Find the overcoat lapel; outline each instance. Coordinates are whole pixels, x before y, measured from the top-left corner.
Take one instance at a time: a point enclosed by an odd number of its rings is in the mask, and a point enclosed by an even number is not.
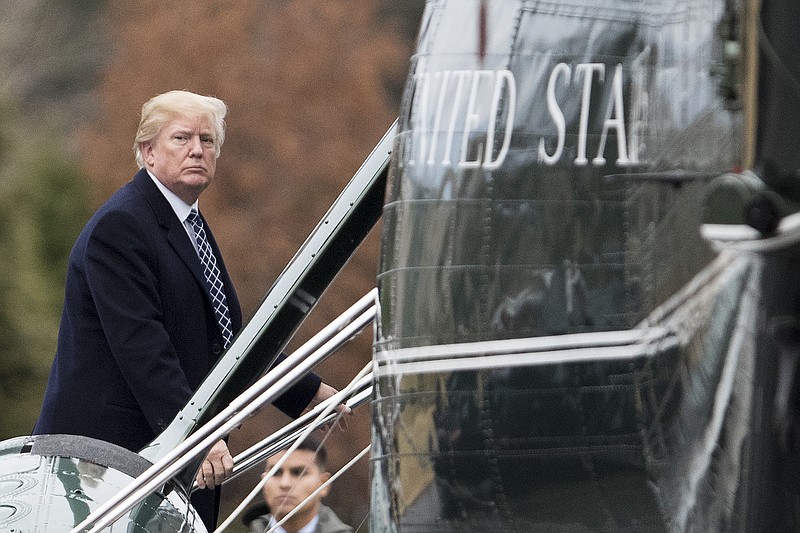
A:
[[[202,265],[188,234],[169,203],[153,182],[146,170],[142,169],[138,172],[133,181],[145,197],[152,208],[160,226],[167,234],[167,240],[180,258],[190,270],[193,276],[204,290],[205,299],[212,310],[213,303],[205,277]],[[211,231],[201,212],[209,243],[216,257],[228,302],[229,310],[235,333],[241,326],[242,319],[237,295],[222,258],[219,248]]]
[[[204,290],[207,301],[211,305],[211,299],[201,264],[196,252],[183,225],[178,219],[169,203],[153,182],[146,170],[142,169],[136,175],[133,180],[135,184],[145,197],[152,208],[160,226],[166,233],[168,241],[182,261],[186,264],[193,276]]]

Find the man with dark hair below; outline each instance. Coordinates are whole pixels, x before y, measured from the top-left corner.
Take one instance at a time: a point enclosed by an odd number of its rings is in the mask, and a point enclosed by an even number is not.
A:
[[[143,105],[133,150],[140,171],[103,204],[84,227],[71,252],[67,269],[64,304],[56,353],[34,434],[65,434],[92,437],[138,452],[163,431],[190,398],[243,325],[239,302],[213,234],[197,203],[201,193],[212,183],[225,134],[226,104],[217,98],[184,91],[172,91],[154,97]],[[310,404],[322,402],[337,392],[311,373],[275,402],[275,406],[295,418]],[[232,473],[233,460],[224,440],[215,443],[197,472],[199,489],[216,489]],[[209,530],[215,528],[220,490],[197,490],[191,500]]]
[[[296,512],[281,525],[274,530],[275,533],[353,533],[353,529],[342,522],[332,510],[321,503],[321,499],[329,493],[329,485],[324,488],[307,502],[298,508],[302,502],[327,481],[331,475],[327,469],[327,454],[325,448],[315,436],[310,436],[300,444],[266,482],[262,490],[265,501],[271,513],[255,518],[250,524],[250,533],[264,533],[270,530],[296,508]],[[268,459],[262,478],[282,459],[286,452],[281,451]]]

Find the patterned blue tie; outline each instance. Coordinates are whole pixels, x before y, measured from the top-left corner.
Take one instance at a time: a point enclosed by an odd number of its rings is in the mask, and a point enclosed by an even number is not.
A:
[[[233,337],[232,326],[224,290],[216,260],[207,238],[203,223],[196,210],[192,209],[187,219],[191,223],[195,236],[198,254],[204,269],[204,273],[212,300],[216,317],[224,339],[224,349],[229,346]]]

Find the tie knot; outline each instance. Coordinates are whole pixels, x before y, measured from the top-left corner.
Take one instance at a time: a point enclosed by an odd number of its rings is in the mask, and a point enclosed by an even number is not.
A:
[[[187,219],[190,223],[195,224],[199,223],[200,221],[198,210],[192,209],[187,217]]]

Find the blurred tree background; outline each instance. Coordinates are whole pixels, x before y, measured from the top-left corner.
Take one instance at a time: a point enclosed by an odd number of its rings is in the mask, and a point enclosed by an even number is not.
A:
[[[202,197],[202,208],[211,223],[240,296],[246,318],[253,315],[265,293],[396,116],[424,0],[198,0],[178,6],[153,0],[11,0],[0,3],[0,210],[0,403],[0,439],[29,434],[36,418],[53,354],[61,308],[66,260],[75,237],[96,207],[136,172],[131,145],[141,105],[152,96],[171,89],[184,89],[220,97],[229,104],[228,131],[213,186]],[[375,285],[379,235],[377,227],[334,283],[291,344],[293,349]],[[368,512],[368,461],[364,460],[339,479],[327,502],[348,522],[359,527]],[[316,369],[327,382],[341,389],[371,357],[370,331]],[[366,405],[353,415],[348,432],[334,434],[328,442],[332,466],[338,468],[370,442],[370,412]],[[234,454],[286,423],[286,418],[270,406],[230,436]],[[259,479],[254,471],[224,486],[223,518]]]

